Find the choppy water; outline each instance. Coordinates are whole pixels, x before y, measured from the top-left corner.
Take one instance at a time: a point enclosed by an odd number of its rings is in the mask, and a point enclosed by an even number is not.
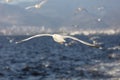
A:
[[[101,45],[106,49],[101,50],[96,48],[89,47],[80,43],[75,42],[71,45],[67,46],[63,45],[61,45],[53,41],[51,37],[36,38],[24,43],[19,44],[15,44],[12,42],[16,41],[29,37],[27,36],[0,36],[0,80],[82,80],[86,79],[91,80],[99,80],[97,79],[110,80],[119,79],[120,77],[120,39],[120,34],[114,35],[104,35],[100,34],[102,35],[91,35],[87,36],[81,35],[74,36],[83,40],[91,42],[90,38],[97,37],[95,41],[102,43]],[[68,43],[72,41],[68,39]]]

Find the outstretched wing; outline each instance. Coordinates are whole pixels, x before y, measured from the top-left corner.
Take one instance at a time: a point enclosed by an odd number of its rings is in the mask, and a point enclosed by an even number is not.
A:
[[[24,42],[37,37],[48,36],[53,36],[50,34],[37,34],[39,35],[35,35],[30,37],[17,42],[15,42],[16,44]]]
[[[4,1],[8,3],[12,1],[13,0],[6,0]]]
[[[40,7],[48,1],[46,0],[41,1],[39,4],[35,4],[34,6],[29,6],[24,9],[28,9],[27,10],[35,7],[35,5],[38,5]]]
[[[27,9],[34,8],[34,6],[33,6],[29,6],[25,8],[25,9],[29,10]]]
[[[100,46],[86,42],[77,38],[70,36],[64,36],[64,38],[70,38],[77,41],[82,43],[88,46],[99,48]]]
[[[47,2],[47,0],[44,0],[40,2],[39,5],[40,6],[41,6]]]

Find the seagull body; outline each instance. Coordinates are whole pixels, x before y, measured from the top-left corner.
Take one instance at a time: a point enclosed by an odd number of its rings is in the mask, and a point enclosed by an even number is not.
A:
[[[37,37],[47,36],[51,36],[55,42],[62,44],[63,43],[67,41],[64,39],[69,38],[84,44],[88,46],[99,48],[100,46],[86,42],[75,37],[69,36],[65,36],[58,34],[37,34],[39,35],[32,36],[30,37],[17,42],[16,43],[16,44],[24,42]]]
[[[25,9],[38,8],[42,8],[40,7],[48,1],[46,0],[41,1],[39,4],[34,4],[36,5],[26,7]]]
[[[57,42],[63,44],[65,42],[66,42],[63,36],[58,34],[53,34],[52,36],[55,42]]]

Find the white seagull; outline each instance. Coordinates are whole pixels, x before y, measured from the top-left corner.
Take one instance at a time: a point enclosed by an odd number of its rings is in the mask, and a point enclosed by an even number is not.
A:
[[[12,2],[12,0],[5,0],[6,3]]]
[[[37,37],[47,36],[51,36],[55,42],[57,42],[61,44],[63,44],[63,43],[67,41],[64,39],[69,38],[84,44],[88,46],[99,48],[101,47],[95,44],[92,44],[79,39],[71,36],[65,36],[58,34],[37,34],[39,35],[35,35],[31,37],[27,38],[17,42],[15,42],[16,44],[24,42]]]
[[[40,7],[48,1],[46,0],[41,1],[39,4],[34,4],[36,5],[26,7],[25,9],[28,9],[26,10],[33,8],[42,8]]]

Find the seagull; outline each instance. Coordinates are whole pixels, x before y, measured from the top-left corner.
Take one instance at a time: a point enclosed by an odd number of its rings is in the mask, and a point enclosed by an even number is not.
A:
[[[65,36],[58,34],[37,34],[39,35],[35,35],[30,37],[17,42],[15,42],[16,44],[24,42],[37,37],[47,36],[51,36],[55,42],[62,44],[66,42],[66,40],[64,39],[69,38],[79,42],[88,46],[99,48],[100,48],[100,46],[86,42],[75,37],[69,36]]]
[[[100,11],[104,10],[105,9],[102,5],[101,7],[98,7],[97,10]]]
[[[81,7],[77,8],[77,11],[81,12],[82,11],[88,11],[84,8],[79,8]]]
[[[13,0],[6,0],[4,1],[8,3],[12,1]]]
[[[101,18],[98,18],[97,21],[100,22],[101,20]]]
[[[74,14],[76,15],[77,14],[81,12],[88,12],[87,9],[79,7],[79,8],[76,9]]]
[[[40,7],[48,1],[46,0],[41,1],[39,4],[34,4],[36,5],[26,7],[25,9],[28,9],[26,10],[33,8],[42,8]]]

